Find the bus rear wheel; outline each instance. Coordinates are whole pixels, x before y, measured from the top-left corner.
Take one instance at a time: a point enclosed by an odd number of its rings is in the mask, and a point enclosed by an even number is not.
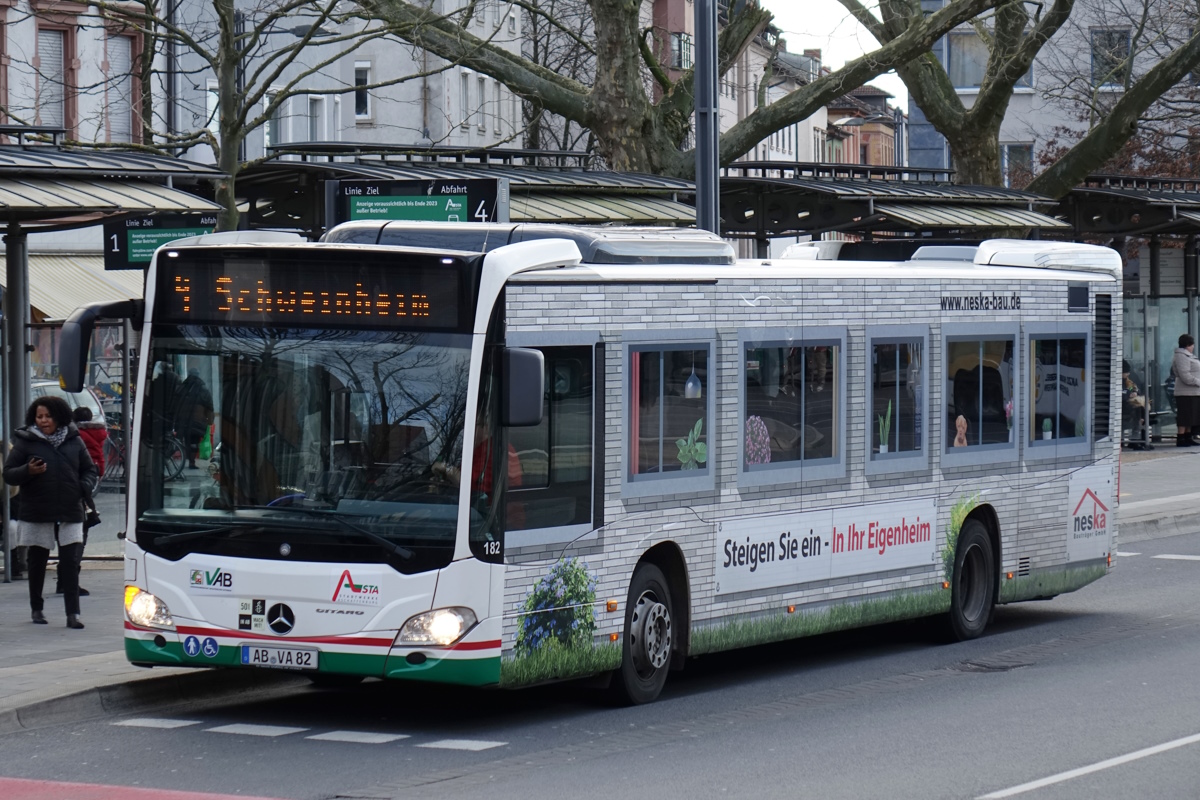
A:
[[[660,694],[669,672],[674,640],[672,602],[666,578],[657,566],[647,563],[639,566],[633,576],[627,601],[621,665],[614,677],[612,688],[617,700],[625,704],[642,704],[654,701]]]
[[[987,529],[979,519],[968,519],[963,525],[958,539],[952,576],[951,608],[949,614],[949,632],[953,640],[960,641],[976,638],[983,633],[991,617],[995,602],[995,556]]]

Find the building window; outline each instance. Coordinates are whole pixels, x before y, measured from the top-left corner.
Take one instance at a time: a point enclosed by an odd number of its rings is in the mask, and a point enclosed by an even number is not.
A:
[[[543,420],[538,426],[512,428],[509,432],[509,493],[507,513],[508,532],[587,524],[592,521],[593,463],[593,346],[541,347],[545,362]]]
[[[481,132],[486,130],[486,123],[487,119],[486,110],[487,95],[486,90],[486,78],[480,74],[477,78],[478,121],[478,128]]]
[[[470,90],[470,73],[466,71],[460,72],[460,95],[459,102],[460,124],[463,127],[469,126],[470,106],[469,94]]]
[[[684,70],[692,68],[693,62],[693,38],[691,34],[680,32],[670,34],[670,44],[671,48],[670,61],[671,68]]]
[[[502,117],[503,113],[502,92],[502,84],[498,81],[493,81],[493,88],[494,107],[493,122],[493,132],[498,135],[502,133]]]
[[[1130,29],[1091,29],[1091,60],[1093,86],[1124,86],[1129,75],[1130,59]]]
[[[106,103],[108,135],[108,142],[134,142],[134,125],[133,104],[135,100],[133,73],[133,40],[126,36],[112,35],[107,37],[106,45],[108,69],[108,84],[106,88]]]
[[[38,60],[37,99],[37,123],[44,126],[67,127],[66,39],[67,35],[64,30],[39,29],[37,34]]]
[[[355,106],[355,120],[368,121],[372,119],[372,107],[370,90],[366,87],[371,85],[371,62],[355,62],[354,71],[355,90],[354,94]]]
[[[1002,171],[1005,187],[1022,189],[1029,184],[1033,176],[1033,144],[1029,143],[1001,144]]]
[[[206,84],[206,106],[205,110],[206,116],[206,126],[213,136],[220,140],[220,103],[219,88],[215,80],[209,80]]]
[[[952,32],[946,36],[947,46],[947,71],[954,88],[977,88],[981,86],[988,62],[989,52],[986,43],[974,30]],[[1015,87],[1029,88],[1033,86],[1032,67],[1016,82]]]
[[[283,126],[284,109],[287,103],[286,99],[280,102],[273,111],[269,111],[270,105],[277,99],[277,93],[268,93],[264,99],[264,113],[268,113],[263,127],[264,133],[264,153],[267,148],[283,145],[286,141]]]
[[[957,337],[946,342],[947,365],[946,380],[947,410],[945,432],[946,448],[949,453],[958,448],[971,448],[992,445],[1012,447],[1011,425],[1015,419],[1013,408],[1013,357],[1014,339],[1009,336],[997,336],[993,338]]]
[[[518,19],[519,9],[514,7],[510,9],[508,16],[508,24],[509,32],[515,34],[519,32],[519,26]]]
[[[322,141],[325,137],[324,112],[324,98],[310,95],[308,99],[308,140],[313,142]]]
[[[1029,427],[1027,437],[1033,447],[1042,446],[1044,442],[1071,440],[1082,442],[1087,438],[1087,401],[1089,394],[1086,371],[1087,345],[1086,335],[1078,334],[1070,337],[1034,336],[1030,337],[1029,386]]]

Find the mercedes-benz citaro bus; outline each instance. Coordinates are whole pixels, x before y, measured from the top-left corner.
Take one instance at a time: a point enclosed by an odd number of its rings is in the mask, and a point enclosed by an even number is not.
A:
[[[700,654],[885,621],[939,615],[954,639],[980,636],[998,603],[1045,598],[1080,588],[1110,569],[1115,533],[1121,261],[1111,249],[1079,244],[994,240],[973,250],[903,262],[736,260],[728,243],[696,230],[358,222],[336,227],[318,244],[265,234],[214,234],[161,247],[148,271],[145,300],[80,308],[64,328],[61,360],[67,382],[78,388],[93,320],[131,315],[141,331],[125,565],[125,645],[133,664],[297,670],[321,682],[368,678],[511,687],[591,675],[631,703],[655,700],[670,672]],[[159,443],[172,428],[198,461],[175,480],[164,478]]]

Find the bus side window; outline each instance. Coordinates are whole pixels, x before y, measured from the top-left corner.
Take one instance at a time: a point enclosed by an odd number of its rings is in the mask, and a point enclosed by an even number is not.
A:
[[[593,346],[540,347],[545,357],[543,416],[540,425],[509,429],[509,488],[507,510],[507,530],[514,531],[546,528],[588,523],[592,519]]]

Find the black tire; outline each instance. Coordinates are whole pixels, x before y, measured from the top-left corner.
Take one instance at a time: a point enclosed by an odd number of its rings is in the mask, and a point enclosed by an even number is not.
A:
[[[653,702],[662,691],[668,674],[675,640],[673,628],[674,613],[668,583],[660,569],[653,564],[643,563],[634,571],[626,606],[621,665],[614,675],[611,686],[614,699],[621,704],[637,705]]]
[[[988,532],[984,524],[977,519],[968,519],[963,525],[957,542],[954,565],[951,581],[951,605],[948,621],[949,634],[954,641],[963,641],[975,638],[982,634],[991,618],[995,605],[996,559]]]

